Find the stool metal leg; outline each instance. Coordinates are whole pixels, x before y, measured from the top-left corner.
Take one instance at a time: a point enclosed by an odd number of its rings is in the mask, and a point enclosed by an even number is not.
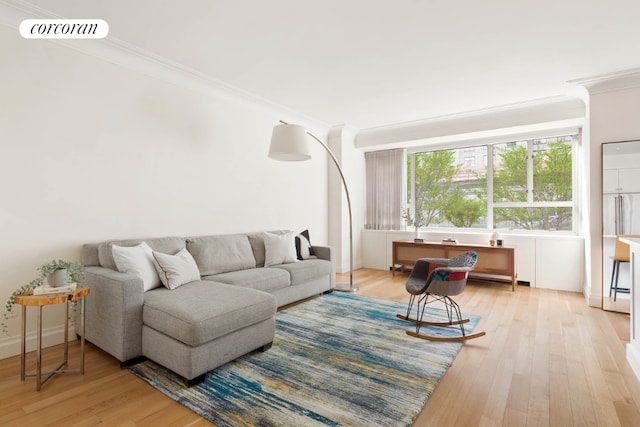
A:
[[[609,296],[610,298],[613,290],[615,274],[615,270],[617,263],[614,259],[613,263],[611,280]]]
[[[617,297],[618,287],[619,273],[620,265],[620,261],[614,261],[615,278],[614,287],[614,301],[616,301]]]

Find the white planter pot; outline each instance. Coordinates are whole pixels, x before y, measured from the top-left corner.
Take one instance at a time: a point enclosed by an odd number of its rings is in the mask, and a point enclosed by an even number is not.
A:
[[[52,287],[59,287],[67,285],[69,281],[69,277],[66,269],[60,269],[51,273],[47,278],[47,283]]]

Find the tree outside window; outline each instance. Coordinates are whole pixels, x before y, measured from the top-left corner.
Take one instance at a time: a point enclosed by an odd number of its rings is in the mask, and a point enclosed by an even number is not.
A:
[[[494,222],[497,228],[507,228],[531,230],[572,230],[572,217],[573,211],[572,202],[573,182],[571,137],[518,142],[514,145],[500,144],[494,147],[497,163],[494,167]]]
[[[573,203],[572,136],[557,137],[454,149],[416,152],[408,155],[408,204],[423,213],[426,227],[487,228],[534,230],[573,230]],[[467,160],[473,156],[481,156],[485,159],[494,159],[490,169],[487,160],[480,166]],[[493,194],[488,193],[488,181],[492,182]]]
[[[486,180],[484,171],[471,168],[465,164],[465,159],[470,158],[467,148],[454,150],[440,150],[428,152],[419,152],[408,156],[408,166],[410,171],[413,166],[415,181],[411,182],[411,174],[408,175],[409,200],[413,201],[414,208],[422,212],[425,219],[425,227],[457,227],[466,228],[486,226]],[[475,161],[470,165],[475,168]]]

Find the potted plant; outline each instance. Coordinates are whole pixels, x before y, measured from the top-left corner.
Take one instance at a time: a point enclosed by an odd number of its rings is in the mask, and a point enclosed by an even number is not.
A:
[[[419,229],[424,223],[426,218],[421,210],[417,210],[413,216],[408,208],[403,211],[402,217],[409,226],[413,226],[415,230],[414,242],[421,242],[424,240],[419,237]]]
[[[50,286],[62,286],[68,283],[77,283],[80,287],[84,280],[84,268],[80,263],[61,260],[53,260],[38,267],[39,275],[33,280],[14,291],[5,304],[4,320],[2,323],[2,329],[4,333],[8,332],[6,322],[8,318],[8,314],[15,302],[15,296],[21,294],[29,292],[35,288],[43,285],[46,279]]]

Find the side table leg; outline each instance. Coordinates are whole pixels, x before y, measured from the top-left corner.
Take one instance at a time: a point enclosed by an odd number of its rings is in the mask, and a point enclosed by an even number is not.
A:
[[[26,371],[25,363],[26,353],[26,305],[22,305],[22,315],[21,338],[21,381],[25,381]]]
[[[42,363],[42,306],[38,306],[37,327],[37,339],[36,358],[37,366],[36,375],[37,387],[37,391],[40,391],[42,383],[41,379]]]
[[[85,298],[81,298],[81,309],[82,313],[81,320],[81,333],[82,331],[81,340],[81,358],[80,373],[84,375],[85,361],[85,337],[86,333],[85,328]]]
[[[69,318],[69,303],[68,299],[65,305],[65,318],[64,341],[64,355],[63,364],[60,369],[64,369],[67,365],[68,361],[68,340]]]

